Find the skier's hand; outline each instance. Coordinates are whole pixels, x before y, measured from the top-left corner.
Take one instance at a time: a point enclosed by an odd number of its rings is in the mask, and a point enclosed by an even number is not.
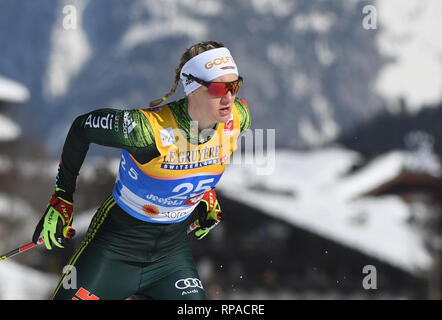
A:
[[[52,196],[45,212],[39,222],[34,232],[32,239],[33,243],[37,243],[41,233],[46,247],[49,250],[53,249],[51,243],[55,244],[57,247],[64,248],[63,244],[65,239],[72,237],[74,234],[74,230],[71,226],[73,217],[73,209],[72,196],[69,196],[64,190],[57,188],[55,193]]]
[[[206,236],[222,219],[222,212],[218,200],[217,200],[215,191],[216,190],[212,189],[205,192],[201,201],[196,208],[198,219],[192,223],[198,226],[195,230],[195,235],[197,238],[199,240]]]

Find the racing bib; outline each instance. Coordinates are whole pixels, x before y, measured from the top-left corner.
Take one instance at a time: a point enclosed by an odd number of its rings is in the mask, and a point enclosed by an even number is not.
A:
[[[145,221],[157,223],[176,223],[182,221],[188,217],[200,201],[204,193],[214,187],[221,178],[228,160],[235,149],[240,130],[239,116],[235,105],[233,105],[231,117],[227,123],[219,123],[214,135],[205,144],[193,144],[188,141],[185,134],[178,126],[168,105],[164,105],[153,110],[140,110],[147,118],[155,133],[155,144],[161,155],[145,164],[139,164],[126,150],[122,152],[118,175],[113,192],[114,198],[118,205],[135,218]]]

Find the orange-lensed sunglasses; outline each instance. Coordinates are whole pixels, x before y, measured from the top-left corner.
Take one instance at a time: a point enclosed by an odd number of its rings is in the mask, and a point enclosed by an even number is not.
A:
[[[211,82],[205,81],[196,77],[191,74],[187,74],[183,73],[183,77],[184,76],[190,81],[194,81],[208,88],[208,93],[214,96],[218,97],[226,95],[230,91],[232,95],[236,95],[241,88],[243,81],[243,79],[240,75],[237,80],[230,82]]]

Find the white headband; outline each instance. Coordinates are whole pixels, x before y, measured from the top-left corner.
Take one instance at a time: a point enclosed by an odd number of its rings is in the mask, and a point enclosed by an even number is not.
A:
[[[211,49],[200,54],[187,61],[182,68],[180,78],[183,84],[186,95],[188,95],[201,86],[199,83],[190,80],[182,74],[190,74],[204,81],[210,81],[220,76],[228,74],[239,74],[237,67],[228,49],[224,47],[221,48]]]

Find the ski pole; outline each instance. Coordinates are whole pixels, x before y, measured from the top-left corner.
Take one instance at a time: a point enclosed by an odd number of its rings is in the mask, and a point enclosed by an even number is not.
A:
[[[189,234],[200,226],[199,224],[199,220],[198,219],[196,220],[191,224],[188,226],[187,230],[187,234]]]
[[[40,244],[44,242],[43,238],[39,238],[37,242],[38,243],[30,242],[22,246],[4,254],[0,256],[0,261],[1,261],[14,256],[18,254],[22,253]]]
[[[2,261],[19,254],[24,252],[37,246],[38,245],[42,244],[44,242],[43,238],[39,238],[37,242],[36,243],[32,242],[30,242],[26,244],[8,252],[4,254],[0,255],[0,261]],[[66,238],[72,238],[75,234],[75,230],[71,227],[69,227],[66,233]]]

